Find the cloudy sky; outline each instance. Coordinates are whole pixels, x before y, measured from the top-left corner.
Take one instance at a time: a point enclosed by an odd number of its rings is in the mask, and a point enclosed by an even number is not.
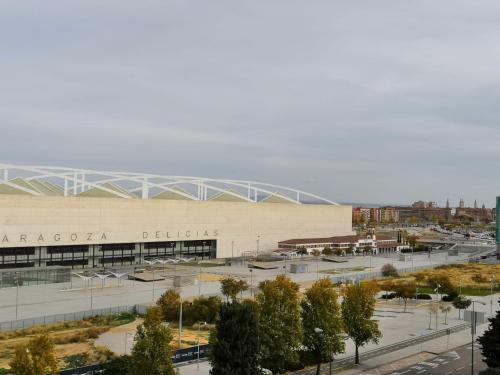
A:
[[[199,1],[53,0],[1,0],[0,11],[0,161],[9,162],[258,180],[300,188],[342,202],[405,203],[420,199],[457,202],[460,197],[493,206],[494,196],[500,193],[500,1],[443,0],[343,1],[331,0]]]

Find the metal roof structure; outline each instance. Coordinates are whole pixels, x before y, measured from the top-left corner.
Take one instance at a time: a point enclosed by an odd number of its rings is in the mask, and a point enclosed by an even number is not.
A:
[[[91,170],[59,167],[0,164],[0,194],[20,194],[38,196],[73,196],[96,197],[113,197],[127,199],[159,199],[205,201],[212,200],[217,201],[309,204],[339,205],[334,202],[325,198],[299,190],[282,186],[252,181],[182,176],[167,176],[141,173]]]

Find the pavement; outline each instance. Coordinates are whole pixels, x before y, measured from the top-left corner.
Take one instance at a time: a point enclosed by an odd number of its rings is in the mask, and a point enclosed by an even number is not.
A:
[[[347,366],[341,372],[337,369],[333,372],[345,375],[356,375],[360,374],[373,375],[390,375],[437,374],[444,375],[449,371],[458,375],[462,374],[463,363],[470,365],[470,357],[471,339],[470,328],[429,340],[418,340],[421,336],[435,332],[435,319],[433,315],[431,323],[433,330],[428,330],[429,322],[429,315],[423,306],[418,306],[415,310],[408,313],[403,313],[395,307],[377,307],[376,314],[379,318],[379,326],[383,334],[380,344],[370,344],[360,349],[361,364],[357,366]],[[210,364],[206,361],[199,364],[190,364],[179,367],[179,374],[184,375],[209,375]],[[458,312],[454,309],[448,316],[447,325],[444,325],[444,316],[438,315],[438,329],[440,330],[463,324],[464,320],[458,320]],[[335,357],[334,367],[338,367],[336,363],[343,362],[347,359],[351,360],[355,349],[349,340],[346,344],[346,352]],[[489,306],[490,296],[474,298],[488,304],[484,306],[477,303],[476,310],[489,314]],[[477,338],[488,328],[488,323],[477,326]],[[298,371],[296,375],[308,375],[315,374],[315,369]],[[362,357],[367,353],[381,348],[377,355],[366,359]],[[460,356],[461,360],[447,359],[455,350]],[[479,352],[475,353],[478,371],[482,368]],[[408,346],[407,341],[413,337],[418,344]],[[322,374],[328,374],[328,364],[323,364]],[[498,301],[500,294],[495,294],[494,299]],[[448,365],[452,361],[456,362],[456,366]],[[384,350],[389,346],[395,345],[389,350]],[[470,374],[470,368],[464,374]],[[494,309],[499,309],[497,304]]]
[[[85,287],[84,282],[77,277],[72,277],[71,283],[30,286],[21,286],[17,292],[15,288],[6,288],[0,289],[0,322],[84,311],[95,309],[140,304],[148,304],[153,302],[166,290],[172,288],[172,279],[148,283],[126,280],[120,282],[116,279],[108,279],[103,282],[94,281],[93,288]],[[415,254],[414,261],[399,261],[397,256],[386,255],[346,258],[349,262],[343,263],[335,263],[311,260],[299,262],[308,264],[309,272],[301,274],[288,274],[295,282],[311,282],[328,275],[342,276],[348,279],[361,274],[379,270],[385,263],[393,263],[396,268],[427,266],[437,265],[460,259],[464,259],[468,256],[464,253],[459,257],[448,257],[446,253],[434,254],[430,260],[426,254]],[[261,270],[255,269],[251,272],[246,266],[233,266],[224,266],[203,268],[202,272],[223,275],[232,274],[243,278],[255,287],[262,281],[275,278],[277,274],[283,273],[283,269],[267,270]],[[200,289],[197,285],[181,287],[180,292],[183,298],[195,297],[200,292],[205,295],[215,295],[220,293],[220,282],[204,282]],[[361,268],[366,268],[365,271],[349,271],[349,268]],[[198,272],[198,267],[188,267],[191,272]],[[171,275],[174,271],[167,269],[166,273]]]

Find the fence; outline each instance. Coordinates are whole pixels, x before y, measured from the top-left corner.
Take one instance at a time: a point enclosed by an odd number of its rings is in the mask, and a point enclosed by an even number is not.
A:
[[[375,271],[373,272],[366,272],[348,275],[331,276],[330,279],[334,284],[356,282],[364,280],[375,279],[384,277],[381,271]],[[397,268],[398,273],[402,274],[414,272],[426,269],[434,268],[443,265],[439,264],[431,265],[426,265],[411,267]]]
[[[174,364],[178,364],[197,360],[199,358],[200,360],[206,358],[208,350],[210,349],[210,345],[206,345],[194,346],[192,347],[176,350],[175,354],[172,357],[172,361]],[[62,370],[59,375],[91,375],[100,374],[103,369],[103,364],[99,365],[94,365],[86,366],[74,369],[66,370]],[[199,350],[199,357],[198,354],[198,348]]]
[[[0,331],[4,331],[11,330],[29,328],[36,325],[52,324],[58,322],[75,321],[97,316],[115,315],[126,312],[136,312],[136,305],[130,305],[128,306],[120,306],[89,310],[85,311],[61,314],[57,314],[40,317],[16,320],[8,322],[0,322]]]

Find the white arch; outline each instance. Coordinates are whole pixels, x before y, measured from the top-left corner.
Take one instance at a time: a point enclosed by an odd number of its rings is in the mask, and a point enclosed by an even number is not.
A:
[[[285,201],[296,204],[311,203],[338,205],[337,203],[317,195],[300,190],[279,185],[253,181],[209,178],[189,176],[168,176],[127,172],[87,170],[83,169],[48,166],[43,166],[4,164],[0,163],[0,170],[3,170],[3,179],[0,173],[0,183],[17,188],[27,193],[35,195],[44,195],[44,193],[20,186],[11,181],[16,178],[22,178],[28,181],[35,180],[48,181],[59,186],[66,196],[79,194],[92,188],[97,189],[120,198],[133,199],[136,194],[138,198],[147,199],[151,197],[150,191],[155,189],[160,192],[171,191],[191,199],[200,200],[209,200],[213,194],[224,193],[251,202],[259,202],[266,198],[276,194]],[[172,188],[179,185],[187,185],[198,192],[193,195]],[[105,184],[114,184],[128,194],[109,188]]]

